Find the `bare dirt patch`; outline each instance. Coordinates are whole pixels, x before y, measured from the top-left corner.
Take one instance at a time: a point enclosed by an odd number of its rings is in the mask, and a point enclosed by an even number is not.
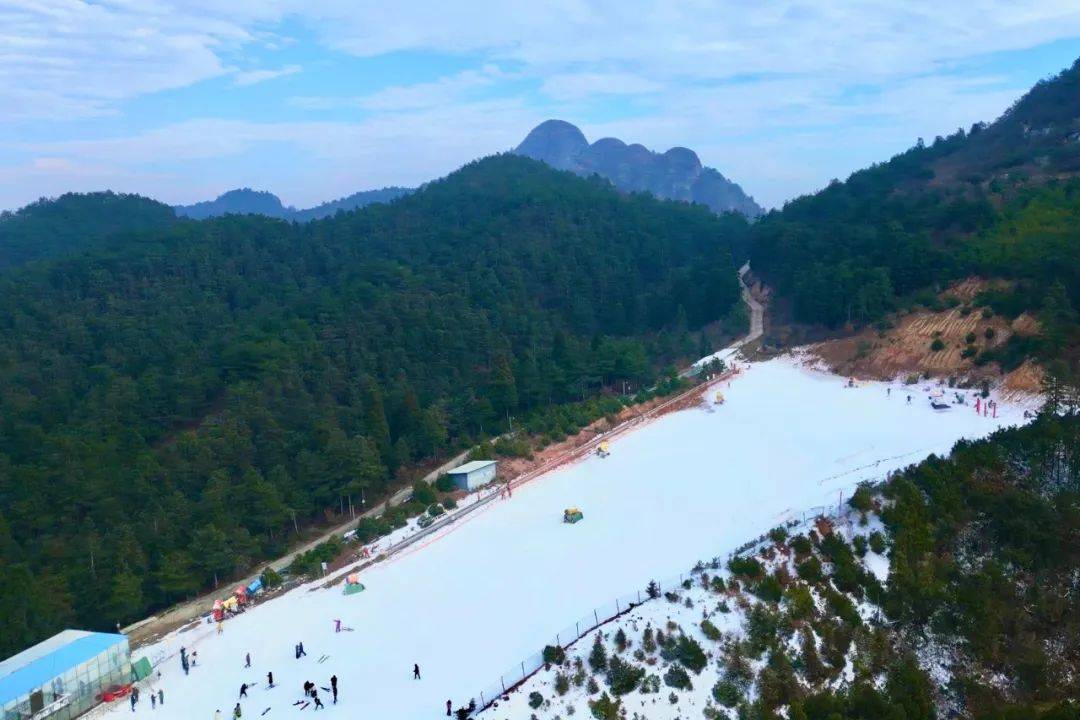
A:
[[[977,293],[991,285],[988,281],[971,278],[951,287],[942,294],[943,298],[954,297],[962,304],[943,311],[922,310],[890,318],[892,327],[886,329],[866,328],[853,336],[822,342],[810,347],[810,352],[839,374],[868,379],[890,379],[911,374],[958,377],[973,380],[1001,378],[1001,370],[994,362],[978,367],[974,361],[978,353],[1005,344],[1013,334],[1030,335],[1039,332],[1038,321],[1029,315],[1021,315],[1011,322],[1000,316],[984,315],[983,308],[970,304]],[[1030,385],[1033,380],[1032,370],[1026,370],[1013,381],[1017,387]]]

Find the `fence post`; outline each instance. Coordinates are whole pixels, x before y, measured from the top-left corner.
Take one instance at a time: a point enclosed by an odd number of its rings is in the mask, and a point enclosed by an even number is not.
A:
[[[620,608],[618,599],[617,598],[615,602],[616,606],[616,614],[617,616],[620,612]]]
[[[504,695],[506,693],[505,682],[503,676],[500,676],[500,683],[502,687]]]
[[[557,643],[557,644],[560,648],[562,646],[561,643],[560,635],[558,633],[556,637]]]
[[[522,679],[524,679],[526,674],[525,669],[524,663],[522,661],[521,665],[522,675]]]
[[[594,608],[594,619],[597,625],[599,625],[598,614],[597,616],[597,612]]]
[[[480,705],[482,707],[486,707],[486,703],[487,704],[482,691],[481,690],[480,695],[481,702]]]

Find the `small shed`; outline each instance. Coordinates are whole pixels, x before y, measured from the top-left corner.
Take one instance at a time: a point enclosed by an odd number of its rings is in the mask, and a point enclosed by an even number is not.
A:
[[[451,478],[457,487],[469,491],[473,490],[494,480],[496,475],[497,461],[489,460],[478,460],[469,462],[447,472],[447,476]]]

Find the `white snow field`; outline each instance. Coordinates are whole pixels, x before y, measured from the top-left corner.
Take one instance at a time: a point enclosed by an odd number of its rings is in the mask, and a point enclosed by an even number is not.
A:
[[[870,383],[847,389],[842,378],[802,368],[789,357],[749,366],[722,391],[727,403],[713,407],[714,390],[706,393],[709,407],[670,414],[614,441],[608,459],[592,457],[539,478],[451,526],[443,534],[362,573],[366,592],[346,597],[341,588],[294,590],[226,622],[220,637],[208,626],[171,636],[134,654],[156,658],[174,654],[182,644],[198,652],[198,665],[185,677],[175,656],[158,665],[153,685],[165,691],[165,706],[151,711],[146,692],[134,714],[168,720],[211,719],[218,708],[229,719],[242,681],[256,685],[242,703],[244,717],[290,718],[315,711],[296,707],[305,679],[327,688],[332,673],[339,677],[339,706],[330,706],[328,692],[320,691],[328,716],[391,719],[444,717],[447,698],[457,707],[586,613],[655,579],[686,571],[698,559],[723,555],[790,516],[813,506],[837,502],[840,490],[949,449],[957,439],[980,437],[1003,425],[1023,423],[1023,407],[999,403],[997,420],[976,415],[970,406],[934,412],[921,388]],[[560,521],[564,507],[581,507],[585,520],[571,526]],[[95,717],[133,714],[127,702],[96,710]],[[294,660],[294,644],[303,641],[308,657]],[[356,631],[333,633],[335,617]],[[272,671],[278,687],[265,689],[266,672]],[[420,663],[422,680],[412,680],[413,663]],[[245,652],[251,652],[253,668],[243,669]]]

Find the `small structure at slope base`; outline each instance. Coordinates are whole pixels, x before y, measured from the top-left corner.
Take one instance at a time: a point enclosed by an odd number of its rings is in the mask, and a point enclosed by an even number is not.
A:
[[[494,480],[496,475],[497,461],[489,460],[476,460],[464,464],[445,473],[459,488],[469,491],[473,490]]]

